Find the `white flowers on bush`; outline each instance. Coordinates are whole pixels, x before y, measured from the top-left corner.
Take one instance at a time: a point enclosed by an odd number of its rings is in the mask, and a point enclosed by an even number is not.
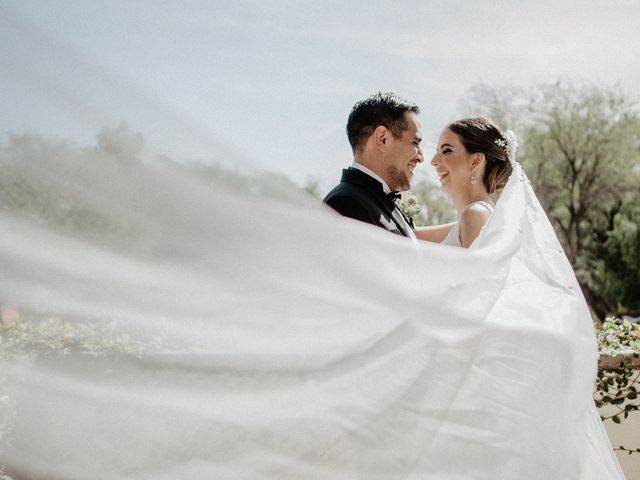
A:
[[[601,353],[610,354],[615,354],[640,352],[640,324],[633,323],[626,319],[621,322],[615,317],[607,317],[604,321],[601,329],[596,329],[596,333],[599,349]]]

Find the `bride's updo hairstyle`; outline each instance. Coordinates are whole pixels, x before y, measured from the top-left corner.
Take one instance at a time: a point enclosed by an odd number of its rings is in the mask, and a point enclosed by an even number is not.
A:
[[[483,181],[488,193],[492,194],[504,188],[512,171],[512,166],[506,148],[502,146],[507,144],[506,140],[501,132],[489,119],[482,117],[461,119],[448,125],[448,128],[459,136],[468,153],[484,153],[486,161]]]

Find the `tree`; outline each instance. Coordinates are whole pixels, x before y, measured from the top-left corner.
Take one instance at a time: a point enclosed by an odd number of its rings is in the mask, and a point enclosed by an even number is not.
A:
[[[637,195],[635,200],[623,206],[621,211],[614,217],[614,228],[609,234],[601,249],[602,254],[595,274],[598,280],[603,286],[603,292],[607,298],[612,298],[617,304],[617,310],[621,313],[640,312],[640,195]]]
[[[126,123],[122,122],[118,127],[112,128],[105,127],[98,131],[96,151],[105,153],[116,157],[121,161],[129,164],[136,162],[144,146],[144,138],[141,133],[132,132],[129,128]]]
[[[425,226],[442,224],[451,222],[455,220],[455,211],[452,203],[448,196],[441,191],[440,186],[435,183],[426,176],[422,175],[412,181],[411,193],[417,197],[418,203],[422,205],[421,211],[414,216],[414,222],[419,226]]]
[[[87,193],[86,182],[91,175],[90,170],[79,168],[86,164],[94,164],[104,168],[101,173],[109,172],[110,177],[101,178],[103,182],[116,182],[120,175],[128,175],[141,164],[140,155],[144,145],[144,138],[140,133],[132,132],[124,123],[114,129],[104,128],[98,133],[96,147],[82,147],[69,140],[52,139],[36,134],[7,134],[6,141],[0,141],[0,167],[3,173],[0,177],[0,208],[7,212],[13,212],[56,227],[91,234],[119,231],[120,226],[108,213],[99,209]]]
[[[322,200],[323,196],[321,192],[321,187],[320,180],[316,177],[308,177],[302,187],[302,189],[312,197],[317,200]]]
[[[471,90],[465,101],[467,110],[506,121],[513,117],[508,106],[519,116],[514,122],[520,136],[521,153],[520,159],[559,236],[589,303],[599,317],[629,306],[629,295],[623,294],[622,284],[633,284],[633,267],[612,269],[611,252],[619,246],[620,228],[630,229],[622,220],[616,220],[626,206],[638,201],[637,191],[640,187],[640,116],[637,103],[627,98],[620,88],[561,82],[539,85],[529,90],[486,86],[478,86]],[[637,216],[624,217],[637,226]],[[632,255],[621,261],[634,261]]]

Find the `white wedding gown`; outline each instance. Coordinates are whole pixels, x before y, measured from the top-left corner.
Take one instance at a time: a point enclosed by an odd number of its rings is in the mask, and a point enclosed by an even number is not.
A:
[[[17,355],[11,344],[25,344],[19,330],[0,329],[0,466],[17,479],[275,479],[363,480],[392,479],[623,479],[591,398],[597,366],[596,344],[589,312],[567,259],[522,170],[517,168],[473,250],[411,241],[378,228],[343,218],[301,194],[263,182],[198,175],[171,163],[135,160],[135,152],[83,148],[26,137],[0,149],[0,306],[13,305],[23,321],[51,319],[36,336],[42,336],[41,355]],[[161,110],[142,89],[128,88],[43,36],[29,35],[6,75],[17,75],[26,90],[49,99],[66,115],[77,115],[79,121],[113,113],[91,110],[92,87],[122,89],[120,98]],[[79,337],[87,353],[73,352]],[[26,35],[22,27],[11,30],[16,38]],[[85,87],[74,88],[79,77]]]

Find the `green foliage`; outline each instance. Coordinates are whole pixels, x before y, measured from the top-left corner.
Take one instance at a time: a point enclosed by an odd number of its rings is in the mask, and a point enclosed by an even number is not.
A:
[[[66,230],[92,235],[101,235],[111,232],[122,232],[127,229],[112,217],[100,212],[91,201],[74,187],[74,182],[82,185],[82,179],[75,177],[78,166],[87,162],[104,163],[107,156],[126,171],[139,160],[128,150],[124,153],[108,153],[100,147],[89,149],[83,149],[69,142],[50,140],[37,135],[10,135],[6,145],[0,145],[0,167],[3,173],[0,177],[0,207],[5,212],[15,213],[19,216],[31,218],[37,222]],[[53,170],[67,174],[69,180],[64,182],[54,180],[40,169],[45,162]],[[116,148],[115,132],[104,130],[99,133],[112,150]],[[126,127],[121,126],[117,133],[122,136],[127,136]],[[135,148],[129,144],[129,149]]]
[[[516,129],[519,135],[520,159],[564,247],[592,309],[602,318],[608,313],[640,310],[638,282],[638,252],[637,235],[639,216],[635,212],[640,203],[640,118],[637,103],[627,98],[620,88],[561,82],[536,86],[529,91],[512,87],[482,85],[471,90],[466,100],[467,114],[482,114],[496,118],[503,128]]]
[[[634,360],[640,359],[640,325],[631,323],[627,320],[621,321],[614,317],[608,317],[603,323],[601,328],[596,328],[599,351],[617,360],[612,368],[605,367],[601,364],[595,384],[594,399],[597,407],[606,409],[613,412],[601,417],[603,421],[609,420],[618,424],[627,419],[631,413],[640,411],[640,401],[638,397],[638,390],[640,390],[640,372],[634,364]],[[625,451],[629,453],[640,453],[640,449],[630,449],[620,446],[616,450]]]
[[[422,176],[412,181],[411,194],[415,196],[422,207],[418,213],[413,217],[414,223],[418,226],[443,224],[451,222],[455,220],[455,212],[451,201],[446,194],[441,191],[440,186],[435,183],[426,176]]]
[[[601,245],[599,258],[596,262],[595,276],[598,283],[602,286],[604,294],[618,303],[620,309],[624,306],[636,312],[640,311],[640,197],[626,205],[623,205],[621,211],[615,216],[613,228],[607,235],[606,241]]]
[[[0,142],[0,208],[3,212],[44,225],[54,231],[61,231],[84,237],[128,241],[142,228],[143,221],[130,221],[131,211],[125,207],[118,211],[111,204],[111,198],[117,194],[121,200],[126,195],[135,203],[140,183],[127,182],[127,178],[151,178],[157,174],[187,176],[209,188],[226,188],[252,195],[277,199],[290,203],[316,206],[320,202],[308,195],[310,187],[318,194],[318,183],[310,184],[306,193],[285,175],[265,171],[248,174],[216,164],[192,162],[181,163],[164,156],[145,160],[140,157],[144,141],[142,134],[131,132],[124,124],[114,129],[101,129],[97,136],[96,145],[92,147],[81,147],[71,142],[55,140],[32,134],[8,135],[7,142]],[[103,190],[91,189],[88,185],[99,184],[111,186]],[[56,174],[47,175],[48,170]]]
[[[594,398],[597,408],[608,406],[614,409],[614,412],[600,418],[604,421],[610,420],[618,424],[627,419],[631,413],[636,412],[640,409],[640,405],[638,401],[638,391],[640,388],[640,371],[633,368],[631,358],[639,358],[637,353],[631,356],[627,356],[618,364],[618,368],[609,370],[599,369],[595,387]],[[628,451],[630,453],[640,450],[628,450],[621,446],[620,450]]]
[[[314,198],[321,201],[323,197],[321,191],[320,179],[313,177],[309,177],[306,181],[302,188],[303,192],[304,191]]]

